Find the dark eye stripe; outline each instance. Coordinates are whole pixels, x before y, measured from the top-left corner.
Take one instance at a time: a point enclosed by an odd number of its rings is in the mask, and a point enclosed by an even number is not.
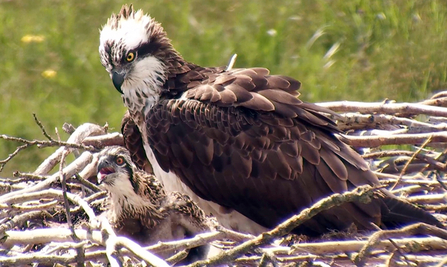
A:
[[[137,49],[138,55],[139,57],[143,57],[147,55],[152,54],[156,51],[161,47],[161,44],[159,42],[153,41],[154,42],[150,42],[142,43]]]
[[[139,187],[139,183],[138,185],[137,178],[133,175],[138,175],[138,174],[133,172],[132,168],[127,164],[125,167],[129,175],[130,182],[132,186],[135,193],[138,193]]]

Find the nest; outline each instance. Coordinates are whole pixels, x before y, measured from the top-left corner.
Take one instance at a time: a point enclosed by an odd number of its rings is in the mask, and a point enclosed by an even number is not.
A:
[[[124,145],[121,133],[107,133],[107,127],[86,123],[75,129],[67,124],[62,128],[72,136],[66,141],[58,141],[49,136],[40,121],[35,119],[47,140],[29,140],[0,134],[2,139],[22,144],[7,158],[0,161],[0,169],[29,146],[60,147],[32,173],[15,172],[13,177],[0,178],[0,266],[20,266],[33,264],[37,266],[71,265],[82,266],[148,266],[170,266],[185,257],[187,249],[209,243],[219,248],[224,252],[205,260],[192,263],[188,266],[216,266],[220,265],[253,266],[366,266],[444,266],[447,262],[447,231],[430,225],[416,224],[393,230],[380,230],[359,234],[354,227],[345,232],[331,233],[314,240],[289,234],[292,229],[321,211],[348,201],[367,201],[376,188],[365,186],[343,194],[335,194],[320,201],[268,232],[255,236],[234,232],[219,226],[211,232],[198,235],[190,239],[161,242],[144,248],[131,240],[115,234],[107,219],[100,215],[104,210],[107,194],[95,185],[97,155],[99,150],[109,145]],[[447,91],[419,103],[396,103],[389,101],[378,103],[346,102],[328,102],[318,104],[334,110],[339,116],[334,117],[343,133],[341,138],[356,149],[369,163],[385,187],[395,194],[432,213],[442,222],[447,222],[446,188],[447,114]],[[76,158],[69,164],[66,159],[70,153]],[[169,257],[161,258],[155,255],[161,252]]]

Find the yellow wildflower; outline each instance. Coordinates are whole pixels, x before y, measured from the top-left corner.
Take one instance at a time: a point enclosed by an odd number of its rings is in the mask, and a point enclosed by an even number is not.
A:
[[[43,41],[44,41],[45,37],[42,35],[26,35],[21,38],[21,39],[22,42],[27,43],[33,43],[31,42],[39,43]]]
[[[56,71],[51,69],[46,69],[48,70],[43,71],[41,75],[45,78],[47,79],[54,78],[57,74],[57,72]]]

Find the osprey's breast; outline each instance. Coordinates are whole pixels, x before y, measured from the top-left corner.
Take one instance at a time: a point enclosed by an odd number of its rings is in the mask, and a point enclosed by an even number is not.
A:
[[[190,196],[205,213],[216,217],[220,224],[233,230],[256,235],[266,231],[267,229],[238,212],[234,210],[230,210],[216,203],[202,199],[196,194],[185,184],[181,180],[177,175],[170,171],[166,172],[161,168],[148,142],[147,134],[142,132],[144,148],[147,156],[152,166],[155,176],[163,183],[164,187],[167,192],[173,192],[177,191]]]

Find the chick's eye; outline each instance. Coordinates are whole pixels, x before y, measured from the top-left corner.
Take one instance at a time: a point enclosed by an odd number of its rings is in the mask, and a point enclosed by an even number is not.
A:
[[[128,62],[132,62],[135,58],[135,53],[133,52],[129,52],[126,57],[126,61]]]
[[[117,157],[115,161],[117,163],[115,164],[122,165],[125,163],[125,162],[123,158],[124,157]]]

